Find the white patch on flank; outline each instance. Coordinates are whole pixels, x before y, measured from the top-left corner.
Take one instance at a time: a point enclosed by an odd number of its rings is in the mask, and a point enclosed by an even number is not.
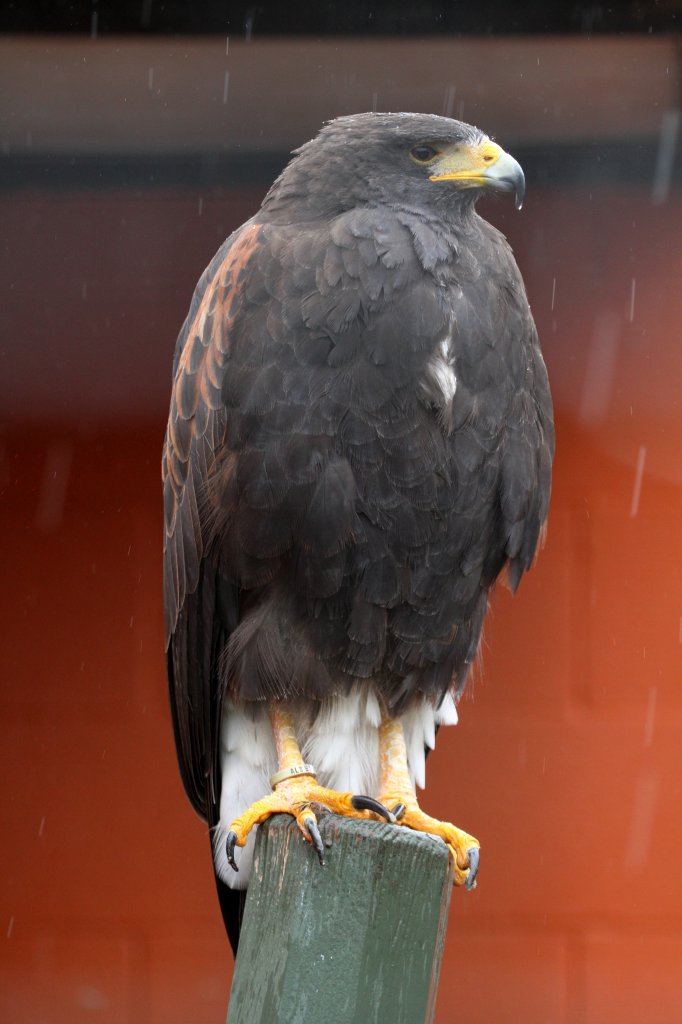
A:
[[[440,344],[436,353],[429,362],[429,371],[434,382],[440,390],[444,406],[451,406],[456,392],[457,380],[454,368],[454,358],[450,355],[449,339],[444,339]]]
[[[344,697],[335,697],[324,703],[312,723],[304,709],[295,714],[295,727],[303,759],[315,766],[319,784],[340,791],[379,796],[379,744],[378,729],[381,717],[379,701],[371,688],[363,687]],[[225,840],[231,822],[253,803],[271,791],[269,779],[277,769],[276,753],[270,721],[265,704],[255,704],[247,709],[227,699],[224,705],[221,727],[220,748],[222,778],[220,821],[213,834],[214,861],[217,874],[230,888],[245,888],[249,882],[256,828],[252,832],[245,847],[235,852],[240,872],[236,873],[228,866],[225,851]],[[402,717],[410,772],[413,783],[423,789],[425,785],[425,748],[435,748],[435,726],[457,724],[457,713],[453,698],[448,693],[438,709],[426,700],[416,705]]]
[[[452,347],[453,338],[451,333],[441,340],[427,365],[426,378],[422,385],[430,401],[438,408],[441,421],[444,426],[449,429],[452,417],[452,406],[457,388],[457,379],[455,369],[455,359]]]

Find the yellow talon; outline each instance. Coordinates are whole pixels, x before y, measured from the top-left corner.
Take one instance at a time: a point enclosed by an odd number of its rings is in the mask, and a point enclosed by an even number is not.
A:
[[[473,889],[476,883],[480,845],[477,839],[452,824],[435,819],[422,811],[418,804],[407,766],[407,757],[402,725],[400,720],[383,715],[380,730],[381,784],[380,801],[390,808],[402,803],[405,809],[398,819],[398,823],[418,831],[438,836],[444,840],[453,859],[454,867],[454,884],[458,886],[464,885],[467,889]]]
[[[406,793],[393,791],[382,797],[382,802],[387,801],[389,806],[393,806],[397,803],[403,803],[406,808],[398,823],[418,831],[438,836],[446,843],[454,863],[454,885],[459,886],[463,885],[469,889],[474,887],[479,855],[472,855],[472,851],[480,849],[480,844],[477,839],[450,823],[433,818],[421,810],[413,792]],[[469,877],[473,868],[473,877]]]
[[[374,800],[349,793],[342,793],[316,784],[313,767],[303,764],[290,715],[281,707],[275,704],[269,708],[280,768],[273,778],[274,791],[253,804],[231,823],[226,840],[227,860],[234,871],[238,870],[234,855],[235,847],[244,847],[251,829],[276,813],[287,813],[294,817],[305,839],[314,846],[321,863],[324,863],[324,849],[317,824],[317,819],[311,805],[321,806],[332,812],[348,817],[367,818],[374,812],[393,820],[389,812]]]

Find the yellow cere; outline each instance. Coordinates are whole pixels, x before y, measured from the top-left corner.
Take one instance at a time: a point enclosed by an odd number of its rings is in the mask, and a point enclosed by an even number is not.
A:
[[[470,146],[461,146],[445,152],[440,160],[434,162],[439,172],[429,176],[431,181],[463,180],[480,181],[489,167],[493,166],[504,152],[501,147],[490,139],[486,139],[481,144]]]

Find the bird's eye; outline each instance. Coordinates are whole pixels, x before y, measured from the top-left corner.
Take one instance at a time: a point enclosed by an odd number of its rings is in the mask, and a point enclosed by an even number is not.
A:
[[[438,150],[429,145],[421,144],[416,146],[415,146],[410,150],[410,154],[413,159],[419,163],[430,163],[438,154]]]

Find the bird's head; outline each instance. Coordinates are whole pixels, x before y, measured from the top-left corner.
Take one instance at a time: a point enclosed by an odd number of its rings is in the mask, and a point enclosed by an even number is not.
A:
[[[463,122],[441,116],[410,113],[365,113],[338,118],[326,124],[315,138],[303,145],[273,187],[272,201],[304,198],[309,205],[328,214],[366,203],[413,204],[422,208],[436,206],[442,210],[443,204],[470,206],[484,192],[515,192],[517,208],[521,206],[525,190],[524,174],[518,162],[480,130]]]

